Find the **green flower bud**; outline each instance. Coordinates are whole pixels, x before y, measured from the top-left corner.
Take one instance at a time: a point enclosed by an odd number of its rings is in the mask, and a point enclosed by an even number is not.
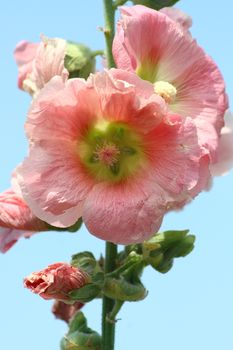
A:
[[[187,235],[189,231],[187,230],[181,231],[166,231],[162,233],[154,235],[151,239],[143,243],[143,258],[146,263],[151,265],[153,268],[162,273],[165,273],[169,271],[173,265],[173,258],[183,257],[187,255],[194,249],[195,235]]]
[[[70,327],[68,332],[62,340],[61,343],[61,350],[101,350],[101,339],[100,335],[96,332],[89,328],[88,328],[86,319],[82,312],[79,312],[70,323]]]
[[[132,283],[121,277],[117,279],[115,278],[107,277],[104,283],[103,289],[103,293],[108,297],[112,299],[123,301],[137,301],[141,300],[145,298],[147,294],[147,292],[143,285],[139,282],[135,283]]]
[[[92,52],[89,48],[82,44],[78,44],[70,41],[67,41],[66,53],[65,58],[65,68],[68,70],[69,74],[69,78],[73,78],[78,77],[86,79],[90,74],[91,73],[95,71],[95,59]]]
[[[180,0],[132,0],[132,1],[135,5],[140,4],[151,8],[156,10],[160,10],[161,8],[166,7],[172,6]]]

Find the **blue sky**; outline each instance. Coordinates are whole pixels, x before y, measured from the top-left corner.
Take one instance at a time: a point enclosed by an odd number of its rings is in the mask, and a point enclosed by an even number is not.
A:
[[[162,275],[149,269],[145,272],[143,280],[149,291],[148,297],[143,302],[126,304],[120,313],[117,328],[116,350],[158,349],[163,350],[177,349],[182,350],[206,349],[217,350],[221,349],[228,350],[233,349],[233,253],[233,222],[232,218],[233,172],[227,176],[215,179],[211,191],[202,194],[181,212],[169,214],[164,220],[163,229],[180,229],[189,228],[197,237],[196,247],[192,254],[186,258],[177,260],[172,270],[168,274]],[[20,1],[2,2],[0,17],[0,37],[1,115],[0,162],[1,166],[0,179],[0,192],[9,186],[10,173],[23,158],[27,151],[27,145],[24,135],[23,126],[30,101],[30,97],[16,88],[17,70],[12,53],[17,42],[23,39],[38,41],[40,32],[51,37],[55,36],[86,43],[93,49],[101,49],[104,45],[103,34],[96,28],[103,25],[102,5],[100,0],[71,0],[65,3],[52,0],[35,2],[24,0]],[[0,274],[1,278],[0,301],[1,349],[10,349],[39,350],[43,349],[58,350],[60,339],[66,331],[66,325],[61,321],[55,320],[50,311],[52,303],[43,300],[23,288],[22,280],[25,275],[58,261],[69,261],[71,254],[85,250],[92,250],[97,256],[104,250],[104,243],[92,236],[83,228],[78,234],[58,233],[41,233],[28,240],[22,240],[6,254],[0,256]],[[220,2],[197,0],[193,1],[181,0],[178,7],[193,16],[192,34],[218,64],[225,78],[230,101],[233,97],[232,72],[233,47],[232,42],[232,22],[233,4],[232,0],[226,0],[223,7]],[[100,318],[101,306],[99,300],[87,305],[84,310],[93,329],[100,330]]]

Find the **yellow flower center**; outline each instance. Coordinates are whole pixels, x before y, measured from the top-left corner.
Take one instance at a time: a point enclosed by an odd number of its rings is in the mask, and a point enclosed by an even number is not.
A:
[[[174,102],[177,94],[177,89],[171,84],[167,82],[163,81],[158,81],[154,83],[154,91],[159,95],[169,104]]]
[[[127,125],[123,123],[102,121],[91,127],[84,136],[77,149],[80,159],[82,163],[90,174],[99,181],[117,182],[126,179],[134,174],[142,167],[145,162],[145,156],[143,144],[141,136]]]

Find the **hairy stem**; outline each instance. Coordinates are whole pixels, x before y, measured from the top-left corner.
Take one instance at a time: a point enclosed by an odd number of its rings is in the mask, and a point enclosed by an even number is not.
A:
[[[112,53],[112,44],[114,36],[115,28],[115,9],[113,5],[113,1],[111,0],[103,0],[104,10],[105,24],[104,31],[106,46],[106,56],[108,67],[109,68],[115,67],[115,64],[114,59]]]
[[[113,0],[103,0],[105,23],[104,31],[106,46],[106,57],[108,68],[116,67],[112,53],[112,45],[114,36],[115,26],[115,8],[113,4]],[[115,336],[115,324],[108,317],[112,312],[114,308],[115,302],[114,300],[103,296],[102,321],[102,350],[114,350]],[[112,272],[116,267],[117,249],[117,245],[106,241],[105,264],[104,268],[105,274]]]

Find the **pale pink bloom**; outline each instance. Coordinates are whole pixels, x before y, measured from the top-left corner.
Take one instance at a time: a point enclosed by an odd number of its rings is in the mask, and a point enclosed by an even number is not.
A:
[[[233,116],[229,109],[225,115],[225,126],[222,128],[221,133],[219,144],[217,151],[217,159],[215,164],[212,164],[210,169],[213,176],[219,176],[226,175],[230,170],[233,166]]]
[[[20,195],[11,190],[8,190],[0,194],[0,251],[4,253],[8,250],[22,237],[27,238],[39,231],[44,231],[48,230],[48,225],[38,218],[33,214],[28,206]]]
[[[24,279],[24,286],[29,289],[34,293],[37,294],[46,300],[55,299],[60,300],[65,302],[70,301],[69,294],[72,290],[80,288],[86,284],[91,280],[87,274],[87,273],[68,264],[59,262],[48,266],[46,269],[36,272],[32,273]]]
[[[192,25],[192,18],[188,15],[179,9],[178,8],[170,7],[164,7],[159,11],[167,16],[171,19],[179,24],[183,30],[187,32]]]
[[[52,310],[52,312],[56,318],[64,321],[68,323],[73,317],[84,305],[83,303],[79,302],[78,301],[72,304],[67,304],[59,300],[56,300],[53,305]]]
[[[195,120],[198,130],[198,137],[200,143],[213,160],[215,159],[220,131],[224,123],[223,121],[224,113],[228,105],[224,82],[219,69],[213,61],[197,44],[176,22],[163,13],[158,11],[153,10],[141,5],[130,7],[121,7],[121,18],[118,24],[117,31],[113,45],[113,53],[117,67],[128,71],[135,72],[143,79],[151,82],[151,90],[161,95],[169,105],[169,110],[184,117],[190,117]]]
[[[59,38],[48,38],[42,35],[40,43],[31,43],[24,41],[19,43],[16,48],[14,55],[19,68],[19,73],[18,84],[20,88],[28,92],[32,95],[34,95],[53,77],[57,75],[62,77],[64,81],[68,78],[68,72],[64,66],[64,62],[66,46],[66,41]]]
[[[133,74],[115,69],[92,75],[87,82],[80,79],[71,79],[65,83],[58,77],[53,78],[40,93],[31,106],[26,124],[26,131],[31,142],[29,155],[17,173],[24,198],[35,214],[43,220],[55,226],[64,227],[70,226],[81,217],[91,233],[105,240],[117,243],[128,244],[145,240],[159,229],[164,215],[169,210],[182,206],[204,188],[209,178],[208,167],[208,159],[201,161],[202,151],[198,143],[196,127],[191,118],[184,118],[174,114],[167,115],[166,104],[160,96],[150,92],[150,84]]]

